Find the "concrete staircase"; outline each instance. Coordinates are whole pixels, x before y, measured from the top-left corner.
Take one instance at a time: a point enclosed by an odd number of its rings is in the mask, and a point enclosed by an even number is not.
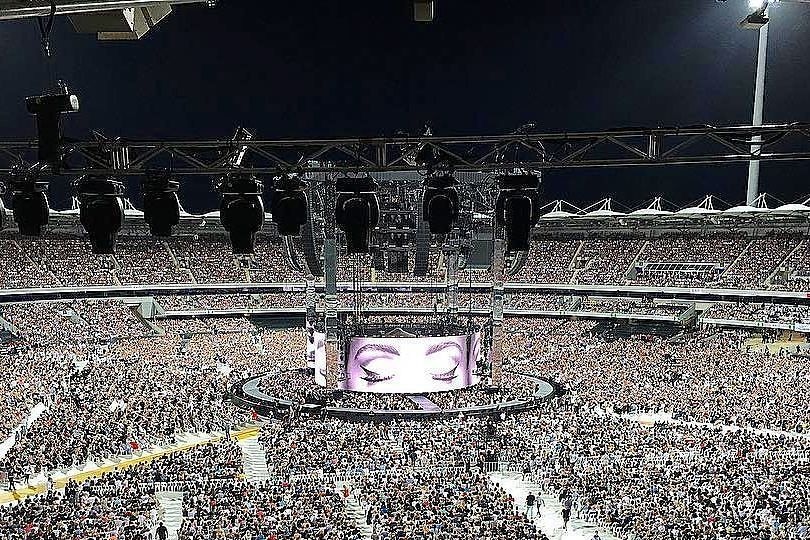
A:
[[[345,482],[335,482],[335,490],[340,494],[346,505],[346,511],[349,517],[354,520],[363,538],[371,539],[373,534],[373,527],[366,524],[366,510],[362,508],[353,494],[351,494],[351,485]],[[349,487],[350,493],[348,498],[343,497],[344,487]]]
[[[168,530],[168,540],[176,540],[182,524],[183,496],[183,492],[159,492],[155,494],[159,508],[159,521],[162,521]],[[156,522],[155,528],[158,526]]]
[[[257,434],[253,436],[243,439],[237,443],[242,452],[243,470],[247,481],[255,483],[260,483],[270,479],[270,476],[264,449],[258,440]]]
[[[591,540],[597,531],[601,540],[617,540],[615,536],[603,528],[592,523],[576,518],[576,509],[572,510],[572,514],[567,530],[563,529],[562,507],[556,496],[543,492],[541,486],[530,481],[521,481],[522,474],[518,472],[493,472],[489,474],[491,481],[499,484],[507,493],[511,494],[519,511],[525,514],[526,510],[525,504],[526,496],[531,492],[544,503],[536,513],[533,520],[536,526],[551,540]]]

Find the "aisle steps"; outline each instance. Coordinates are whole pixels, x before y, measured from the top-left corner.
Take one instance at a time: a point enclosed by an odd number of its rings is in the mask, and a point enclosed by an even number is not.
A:
[[[524,514],[526,510],[525,504],[526,496],[531,492],[541,499],[545,504],[539,508],[539,515],[534,517],[534,524],[551,540],[591,540],[595,532],[599,533],[600,540],[617,540],[615,536],[602,527],[580,519],[575,518],[576,512],[572,510],[572,516],[568,524],[568,530],[562,528],[563,523],[561,513],[562,507],[556,496],[542,492],[542,487],[536,483],[521,480],[522,474],[518,472],[493,472],[488,474],[492,481],[497,483],[514,498],[517,509]]]
[[[237,443],[242,452],[243,469],[246,478],[249,482],[258,483],[263,482],[271,478],[266,460],[266,457],[264,449],[258,440],[258,436],[253,436],[241,440]]]
[[[371,539],[373,535],[373,527],[366,524],[366,513],[353,494],[350,494],[348,498],[343,497],[344,487],[348,486],[351,493],[351,485],[345,482],[335,482],[335,491],[340,494],[341,498],[345,501],[347,515],[354,520],[363,538]]]
[[[168,540],[176,540],[182,524],[183,496],[184,492],[159,492],[155,494],[159,508],[159,521],[163,521],[168,531]],[[156,522],[155,528],[159,525]]]

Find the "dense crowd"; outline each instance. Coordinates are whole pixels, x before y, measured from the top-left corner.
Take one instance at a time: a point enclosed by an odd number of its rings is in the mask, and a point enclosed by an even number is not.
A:
[[[527,475],[545,492],[569,501],[576,516],[602,525],[626,540],[806,540],[810,537],[809,390],[810,369],[801,348],[784,347],[776,354],[747,340],[750,333],[700,329],[672,338],[638,331],[628,336],[605,330],[611,325],[581,320],[507,319],[505,381],[494,393],[479,387],[424,396],[444,409],[508,400],[533,392],[533,380],[513,375],[511,371],[551,377],[568,392],[535,411],[490,420],[456,415],[429,422],[407,421],[368,424],[293,416],[263,425],[260,438],[271,479],[257,484],[244,479],[239,447],[230,442],[206,445],[55,490],[0,509],[0,537],[12,540],[152,540],[161,515],[157,494],[165,482],[180,482],[184,496],[180,540],[344,539],[365,537],[347,506],[359,504],[373,539],[545,539],[515,500],[485,473],[489,462],[500,462]],[[0,349],[0,441],[17,430],[15,441],[0,462],[0,471],[23,486],[31,477],[152,447],[174,444],[182,432],[227,432],[253,416],[232,406],[225,397],[230,386],[245,377],[265,373],[263,388],[295,402],[314,396],[334,404],[363,409],[417,407],[406,396],[324,391],[304,368],[304,329],[262,330],[245,317],[157,318],[152,326],[122,301],[80,301],[13,304],[0,307],[0,317],[12,325],[18,338]],[[706,316],[809,324],[807,309],[766,304],[716,304]],[[750,253],[762,267],[779,264],[776,256],[754,255],[761,246],[727,236],[694,248],[704,254],[717,249],[719,263],[746,274],[736,255]],[[279,295],[160,298],[175,310],[285,302]],[[571,256],[555,267],[569,278],[604,271],[592,246],[556,246]],[[676,314],[684,307],[641,301],[587,299],[577,309]],[[216,256],[200,255],[191,239],[178,268],[225,263]],[[656,254],[650,262],[661,262],[664,240],[654,245],[637,242],[638,254]],[[412,306],[427,302],[405,293],[376,300]],[[549,307],[575,305],[574,299],[550,295],[539,302]],[[59,279],[87,279],[50,264],[47,272]],[[798,244],[771,238],[768,250],[795,251]],[[39,418],[19,429],[29,411],[40,402],[45,410]],[[218,277],[252,273],[252,266],[224,268]],[[398,324],[409,317],[381,315],[369,319]],[[175,257],[155,244],[153,260]],[[489,301],[485,294],[471,297],[473,305]],[[512,297],[512,305],[526,305],[526,298]],[[658,423],[636,421],[653,415]]]
[[[717,303],[704,313],[705,317],[717,319],[779,323],[788,325],[796,323],[810,325],[810,307],[780,304],[746,303]]]
[[[610,236],[583,239],[537,238],[532,242],[528,261],[507,280],[517,282],[670,286],[807,290],[810,283],[810,240],[799,235],[784,233],[755,238],[723,233],[692,234],[680,233],[649,238]],[[121,236],[115,255],[93,255],[84,239],[63,235],[34,240],[7,233],[0,240],[0,264],[8,270],[0,278],[3,288],[106,285],[204,283],[304,283],[306,268],[302,261],[287,261],[281,240],[260,235],[255,255],[235,258],[224,235],[212,229],[162,240],[139,236]],[[343,255],[338,270],[338,281],[418,282],[441,283],[446,277],[446,256],[434,248],[429,255],[428,274],[414,277],[414,256],[410,255],[406,273],[395,273],[389,268],[387,259],[368,255]],[[462,269],[456,274],[461,281],[488,282],[493,279],[489,269]]]

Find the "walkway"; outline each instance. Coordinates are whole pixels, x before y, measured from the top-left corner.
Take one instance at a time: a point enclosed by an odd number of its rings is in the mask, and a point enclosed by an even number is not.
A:
[[[366,524],[366,513],[352,492],[351,484],[347,482],[335,482],[335,491],[340,494],[343,501],[344,499],[347,514],[354,520],[363,538],[371,539],[373,535],[373,527]],[[344,496],[344,488],[348,488],[350,495],[347,497]]]
[[[425,396],[421,395],[410,395],[410,394],[406,396],[410,400],[423,410],[434,412],[440,411],[441,408]]]
[[[574,519],[574,511],[567,530],[562,528],[563,524],[561,513],[562,507],[556,496],[542,492],[541,486],[532,482],[525,482],[521,480],[522,474],[518,472],[493,472],[489,474],[491,481],[498,483],[507,493],[511,494],[519,511],[525,513],[526,509],[525,504],[526,497],[530,492],[543,501],[543,505],[539,509],[539,515],[535,516],[533,520],[536,526],[551,540],[591,540],[597,531],[601,540],[616,540],[616,537],[605,529],[592,523],[579,519]]]
[[[28,415],[12,432],[0,445],[0,460],[2,460],[13,446],[16,441],[16,435],[23,426],[31,426],[41,415],[47,408],[44,404],[40,402],[32,408]]]
[[[238,445],[242,453],[243,470],[247,481],[254,483],[261,483],[271,478],[267,464],[265,450],[258,440],[258,432],[239,440]]]
[[[155,494],[160,511],[160,516],[158,521],[162,521],[168,530],[168,540],[174,540],[178,538],[178,533],[182,525],[183,496],[184,492],[159,492]]]
[[[712,428],[723,431],[737,431],[742,430],[751,432],[760,435],[781,436],[791,438],[810,438],[810,433],[807,433],[745,427],[725,424],[718,424],[703,422],[688,421],[673,419],[671,413],[647,413],[623,414],[609,413],[614,416],[644,424],[665,423],[677,425],[691,426]]]

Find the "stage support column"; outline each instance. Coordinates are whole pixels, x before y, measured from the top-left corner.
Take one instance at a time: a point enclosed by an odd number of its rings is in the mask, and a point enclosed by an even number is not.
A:
[[[335,212],[336,196],[334,178],[326,178],[324,193],[324,231],[325,235],[324,246],[325,305],[326,359],[326,383],[329,390],[337,387],[339,368],[339,361],[340,339],[338,325],[337,309],[338,305],[336,277],[337,263],[337,242]]]
[[[458,253],[457,246],[451,245],[445,256],[445,280],[446,308],[449,320],[452,324],[457,322],[458,304],[458,280],[457,276],[458,262]]]
[[[492,326],[492,347],[490,355],[491,365],[491,381],[493,386],[500,386],[502,381],[502,336],[504,293],[504,268],[505,246],[502,236],[503,232],[502,227],[495,227],[493,244],[492,273],[492,287],[491,304]]]
[[[314,325],[317,321],[317,294],[315,288],[315,279],[313,275],[309,274],[306,278],[305,300],[306,314],[306,322]]]

